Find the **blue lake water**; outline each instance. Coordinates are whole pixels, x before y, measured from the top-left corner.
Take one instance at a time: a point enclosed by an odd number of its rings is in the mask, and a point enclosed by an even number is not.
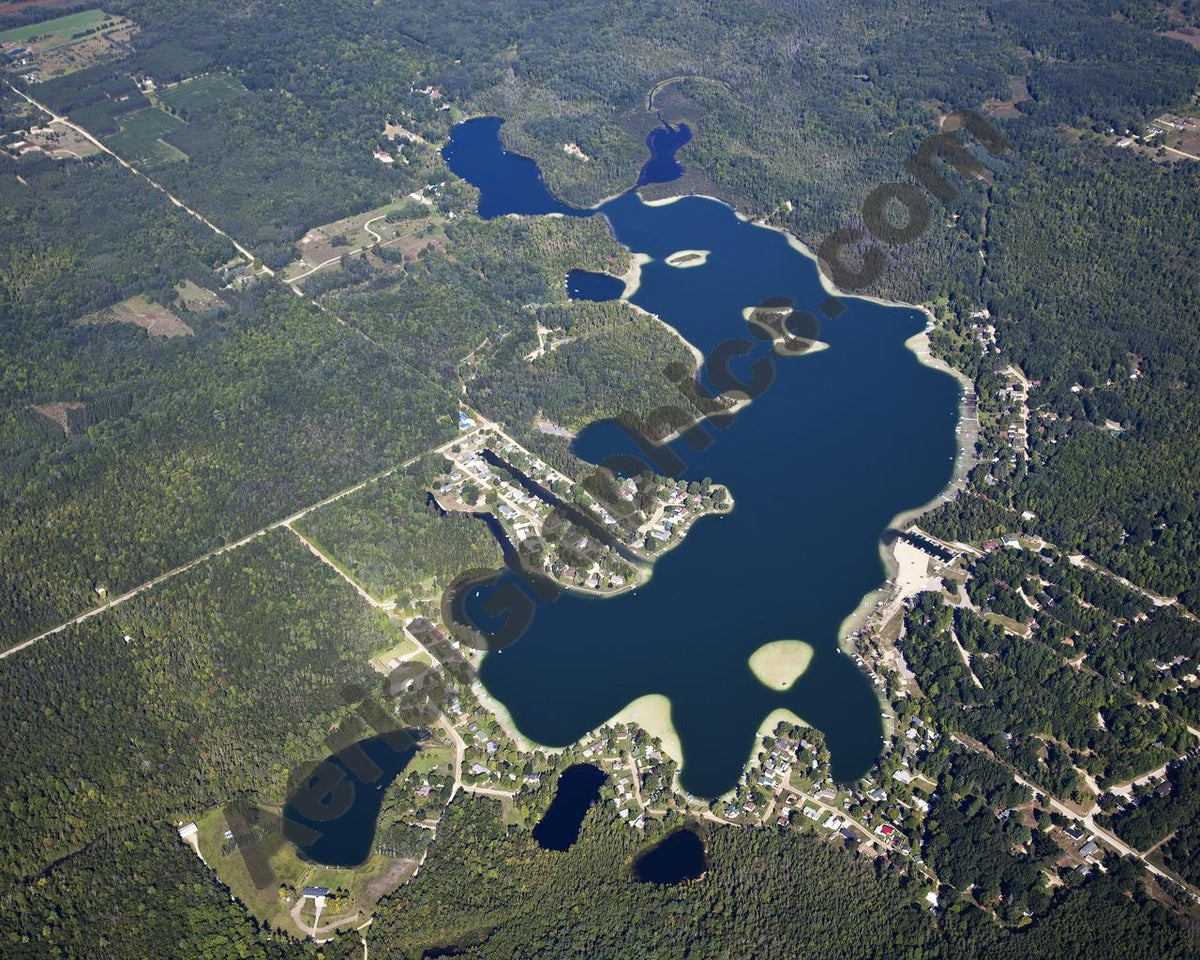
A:
[[[685,170],[676,158],[677,151],[692,139],[692,133],[687,124],[683,123],[673,126],[664,122],[662,126],[656,128],[648,135],[646,143],[651,155],[640,172],[636,186],[639,187],[655,183],[667,183],[679,178]]]
[[[351,867],[363,863],[370,855],[385,791],[416,754],[417,747],[408,732],[397,731],[361,741],[323,760],[288,799],[283,812],[285,838],[292,842],[305,859],[328,866]]]
[[[756,731],[771,711],[784,707],[824,732],[836,779],[849,781],[864,774],[882,749],[881,706],[870,681],[837,646],[840,623],[886,578],[878,546],[892,518],[937,496],[952,476],[959,389],[954,378],[921,364],[903,343],[925,327],[919,311],[844,297],[837,319],[820,318],[819,338],[830,348],[798,357],[778,357],[748,335],[742,309],[781,295],[814,314],[829,300],[813,261],[789,245],[786,236],[740,219],[724,204],[696,196],[652,207],[630,191],[599,208],[622,244],[652,258],[631,301],[666,320],[708,356],[729,339],[744,340],[750,353],[731,369],[746,381],[756,360],[774,371],[772,386],[721,430],[710,426],[711,445],[701,452],[681,439],[668,446],[686,464],[685,479],[710,478],[729,487],[737,505],[731,514],[699,521],[681,546],[657,561],[651,582],[634,593],[603,600],[570,593],[539,607],[531,627],[517,643],[484,659],[480,678],[528,738],[553,747],[573,743],[641,695],[666,695],[683,753],[681,784],[696,796],[713,797],[734,786],[754,748]],[[548,193],[534,162],[503,153],[497,136],[501,120],[468,120],[454,130],[445,155],[453,171],[481,188],[481,216],[557,212],[572,216],[593,213],[564,206]],[[787,691],[768,690],[749,669],[748,658],[760,645],[780,639],[805,640],[815,651],[806,673]],[[575,452],[592,462],[636,449],[614,423],[595,423],[577,438]],[[706,264],[681,270],[663,262],[679,249],[711,250]]]
[[[625,288],[625,283],[620,279],[607,274],[583,270],[572,270],[567,275],[566,280],[568,297],[573,300],[583,300],[599,302],[614,300],[621,296]]]

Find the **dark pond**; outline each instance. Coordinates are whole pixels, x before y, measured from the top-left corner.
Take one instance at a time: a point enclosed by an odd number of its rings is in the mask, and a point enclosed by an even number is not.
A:
[[[671,833],[650,850],[638,857],[633,864],[634,873],[639,881],[658,884],[671,885],[700,877],[708,868],[702,839],[693,830],[685,828]]]
[[[646,143],[650,153],[650,157],[642,168],[636,186],[641,187],[649,184],[670,182],[680,177],[685,169],[676,159],[677,151],[692,139],[692,133],[687,124],[681,123],[674,127],[664,121],[662,126],[654,129],[647,137]]]
[[[583,819],[588,811],[599,799],[601,787],[608,777],[603,771],[591,764],[577,764],[568,768],[560,775],[554,800],[542,819],[533,830],[533,837],[543,849],[566,851],[576,842]]]
[[[370,856],[384,792],[415,755],[417,748],[412,731],[397,731],[361,741],[327,758],[316,767],[311,775],[288,799],[283,812],[283,834],[305,859],[328,866],[351,867],[362,863]]]
[[[625,288],[624,281],[611,275],[583,270],[572,270],[567,275],[566,281],[568,297],[573,300],[584,300],[598,302],[615,300],[621,296]]]
[[[715,797],[734,786],[753,750],[758,729],[773,710],[786,709],[824,732],[837,780],[852,781],[869,769],[882,747],[881,705],[869,680],[838,647],[839,626],[863,598],[886,580],[879,545],[894,516],[937,497],[952,475],[959,390],[953,378],[920,363],[904,342],[926,326],[921,312],[844,296],[835,317],[821,316],[818,337],[829,348],[796,357],[777,357],[749,335],[742,311],[771,297],[785,297],[814,314],[831,310],[815,264],[780,233],[740,219],[729,206],[699,196],[650,207],[632,191],[600,207],[619,242],[649,257],[631,301],[672,325],[710,358],[721,345],[740,339],[749,353],[729,366],[746,383],[756,362],[773,372],[771,387],[722,428],[706,427],[712,445],[699,451],[681,439],[667,446],[685,465],[681,477],[727,484],[737,504],[732,513],[696,523],[683,545],[657,560],[652,580],[634,593],[599,599],[572,593],[538,604],[531,624],[517,643],[484,658],[479,675],[489,692],[505,705],[518,729],[536,743],[569,746],[644,694],[664,695],[683,754],[681,784],[696,796]],[[482,202],[493,215],[562,206],[547,193],[534,165],[503,160],[496,120],[478,120],[455,127],[447,155],[456,174],[481,171]],[[784,639],[803,640],[815,649],[807,671],[786,691],[768,688],[749,669],[749,656],[763,644]],[[646,457],[613,422],[600,422],[582,431],[574,452],[594,464],[620,452]],[[665,264],[667,256],[684,248],[710,250],[706,264],[682,270]],[[470,617],[499,583],[463,601]]]

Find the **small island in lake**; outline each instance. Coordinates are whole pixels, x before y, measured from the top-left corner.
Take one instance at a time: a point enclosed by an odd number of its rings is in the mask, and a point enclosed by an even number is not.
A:
[[[699,267],[706,263],[711,251],[707,250],[681,250],[670,255],[665,259],[665,263],[670,266],[680,268]]]

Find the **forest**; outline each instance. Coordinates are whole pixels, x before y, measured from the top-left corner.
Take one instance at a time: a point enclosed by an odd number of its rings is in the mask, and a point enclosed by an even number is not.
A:
[[[347,700],[346,686],[380,687],[367,657],[400,641],[399,631],[382,614],[363,604],[352,588],[285,529],[267,534],[235,552],[215,558],[104,615],[71,628],[0,665],[9,708],[4,712],[0,757],[7,772],[0,790],[0,803],[12,818],[0,844],[3,882],[33,882],[45,868],[84,849],[114,829],[150,824],[166,825],[244,793],[282,800],[292,770],[324,756],[326,732],[343,721],[361,694]]]

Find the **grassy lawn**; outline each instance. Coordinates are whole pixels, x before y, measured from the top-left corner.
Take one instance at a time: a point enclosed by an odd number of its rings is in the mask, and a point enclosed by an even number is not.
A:
[[[165,134],[183,125],[181,121],[156,108],[150,107],[120,118],[120,132],[105,139],[111,149],[133,166],[153,166],[188,159],[185,153],[159,139]]]
[[[171,108],[186,114],[196,110],[201,110],[245,93],[246,89],[239,81],[225,73],[214,73],[183,81],[178,84],[159,90],[155,95],[157,99]]]
[[[424,776],[431,772],[440,768],[440,772],[446,774],[452,774],[455,752],[453,748],[438,744],[431,746],[423,746],[416,754],[406,769],[404,774],[415,773]]]
[[[382,673],[387,674],[393,669],[392,660],[401,661],[409,658],[419,650],[416,643],[405,634],[401,633],[399,642],[394,646],[378,653],[370,659],[373,668]]]
[[[64,42],[69,40],[77,33],[91,29],[102,23],[108,15],[102,10],[97,8],[68,15],[50,20],[11,29],[0,34],[0,43],[25,41],[32,37],[41,37],[53,35],[59,40]]]

